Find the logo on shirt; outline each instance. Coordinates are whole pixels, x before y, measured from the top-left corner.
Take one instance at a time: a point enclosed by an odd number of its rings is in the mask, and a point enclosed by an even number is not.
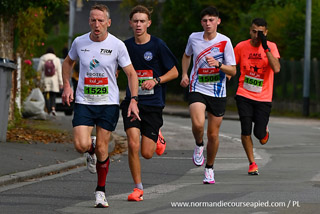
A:
[[[258,69],[263,69],[256,66],[257,65],[253,66],[249,66],[251,67],[249,68],[255,72],[258,72],[260,70]]]
[[[149,51],[148,51],[144,53],[144,59],[147,61],[151,61],[153,57],[153,54]]]
[[[261,54],[262,53],[250,53],[248,59],[262,59]]]
[[[91,50],[85,49],[81,49],[81,51],[85,53],[85,52],[89,52]]]
[[[89,65],[90,69],[91,70],[92,70],[100,65],[100,62],[96,59],[92,59],[90,62],[90,67]]]
[[[113,50],[105,49],[101,49],[100,54],[105,55],[111,55],[112,51]]]
[[[214,47],[210,50],[214,53],[220,52],[220,49],[218,47]]]

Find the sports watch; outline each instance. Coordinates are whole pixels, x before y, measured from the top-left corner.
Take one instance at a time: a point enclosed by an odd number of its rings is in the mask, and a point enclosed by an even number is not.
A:
[[[221,68],[222,64],[219,60],[219,65],[214,67],[218,68]]]
[[[131,99],[134,99],[137,103],[139,99],[138,100],[138,96],[132,96]]]
[[[160,84],[161,80],[159,77],[154,78],[156,79],[158,86]]]

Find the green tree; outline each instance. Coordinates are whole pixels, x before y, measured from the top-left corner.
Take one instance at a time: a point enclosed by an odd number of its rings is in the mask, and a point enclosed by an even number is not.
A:
[[[24,99],[28,93],[34,86],[34,79],[36,74],[30,65],[34,52],[42,46],[43,46],[48,32],[51,27],[56,24],[55,21],[65,17],[63,16],[53,16],[53,13],[59,11],[67,5],[68,0],[41,0],[43,1],[31,0],[27,1],[23,0],[15,0],[14,3],[10,0],[0,0],[0,26],[2,30],[0,32],[1,36],[0,47],[0,57],[5,58],[14,59],[16,54],[20,55],[22,59],[22,74],[21,78],[22,82],[22,99]],[[13,118],[12,112],[14,112],[14,106],[10,106],[11,112],[10,120],[14,119]],[[13,91],[14,98],[16,91]],[[16,80],[14,78],[14,84],[16,84]]]
[[[312,47],[311,51],[311,55],[312,57],[316,57],[319,61],[320,57],[320,51],[319,53],[320,45],[320,37],[319,39],[320,31],[320,1],[313,1],[312,6],[312,21],[311,42],[311,47]]]
[[[30,89],[35,88],[35,81],[37,74],[32,68],[29,63],[30,62],[34,52],[37,48],[42,46],[46,35],[43,28],[44,24],[45,13],[43,9],[39,7],[40,8],[34,8],[30,7],[26,10],[18,12],[18,17],[16,23],[15,34],[16,48],[16,52],[19,53],[23,60],[22,69],[22,79],[21,77],[22,82],[21,95],[23,98],[26,97],[30,90]]]
[[[161,35],[163,39],[168,45],[172,50],[176,57],[181,58],[184,52],[185,45],[187,44],[188,36],[193,32],[197,31],[201,31],[201,28],[199,20],[199,14],[202,8],[201,1],[193,0],[185,0],[182,4],[181,1],[171,0],[173,1],[167,1],[164,3],[163,20],[162,31],[162,35]]]
[[[155,32],[157,37],[158,36],[164,40],[177,58],[180,63],[189,35],[193,32],[202,31],[199,14],[201,10],[210,5],[216,6],[219,10],[222,21],[217,30],[230,38],[234,46],[239,42],[250,38],[249,29],[252,19],[258,17],[264,18],[268,23],[268,40],[273,41],[277,44],[282,59],[292,59],[299,60],[304,57],[305,18],[306,0],[255,0],[231,1],[203,0],[168,0],[163,3],[159,10],[161,19],[159,20],[160,30]],[[312,1],[312,19],[311,56],[320,59],[320,39],[318,35],[320,34],[320,1]],[[179,86],[179,80],[175,80],[175,83],[169,84],[169,89],[180,94],[182,90]],[[138,3],[145,4],[149,4],[154,1],[147,1],[125,0],[126,4],[132,6]],[[172,86],[176,87],[172,90]]]
[[[186,0],[184,1],[174,0],[165,1],[162,16],[162,27],[161,25],[162,32],[161,36],[168,45],[180,62],[189,36],[192,32],[203,31],[203,29],[200,23],[200,11],[209,6],[215,6],[219,10],[220,16],[222,21],[218,28],[218,31],[228,36],[233,40],[233,36],[237,37],[239,35],[235,32],[239,31],[239,25],[237,24],[239,21],[238,13],[248,11],[252,1],[238,1],[234,2],[226,1],[198,0]],[[169,89],[176,93],[180,93],[184,90],[179,86],[180,78],[179,78],[169,85]]]
[[[263,0],[258,0],[253,4],[251,6],[249,12],[243,12],[239,14],[240,21],[239,25],[239,29],[238,33],[243,37],[238,37],[241,41],[249,37],[249,27],[253,18],[258,17],[265,18],[268,23],[269,32],[268,35],[268,39],[277,43],[280,54],[282,58],[288,59],[292,58],[298,60],[304,57],[304,52],[305,22],[305,18],[306,0],[282,0],[284,1],[274,0],[267,1]],[[312,8],[312,57],[320,57],[318,50],[320,47],[320,40],[318,36],[320,32],[320,23],[319,19],[320,15],[320,1],[312,1]]]

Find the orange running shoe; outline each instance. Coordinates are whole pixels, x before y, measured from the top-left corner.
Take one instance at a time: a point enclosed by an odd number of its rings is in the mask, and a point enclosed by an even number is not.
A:
[[[251,175],[259,175],[258,168],[257,164],[254,162],[250,164],[249,167],[248,174]]]
[[[266,136],[262,139],[260,141],[261,145],[265,145],[268,141],[269,137],[269,130],[267,125],[266,132]]]
[[[142,201],[143,199],[143,190],[136,188],[135,187],[133,193],[131,193],[128,197],[128,201]]]
[[[160,156],[164,153],[166,146],[166,142],[161,132],[161,130],[159,130],[158,138],[156,148],[156,154]]]

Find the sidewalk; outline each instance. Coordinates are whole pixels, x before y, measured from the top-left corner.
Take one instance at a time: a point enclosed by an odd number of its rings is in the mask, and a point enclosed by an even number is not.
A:
[[[86,165],[86,158],[75,150],[73,143],[21,143],[7,142],[5,143],[0,143],[0,187],[6,185],[27,180],[61,172],[78,167],[82,167]],[[72,127],[71,123],[72,117],[66,117],[59,111],[56,117],[49,120],[52,124],[51,126],[55,126],[62,130],[66,130],[72,132]],[[114,136],[109,144],[109,152],[112,152],[115,146],[115,142],[118,137]]]

